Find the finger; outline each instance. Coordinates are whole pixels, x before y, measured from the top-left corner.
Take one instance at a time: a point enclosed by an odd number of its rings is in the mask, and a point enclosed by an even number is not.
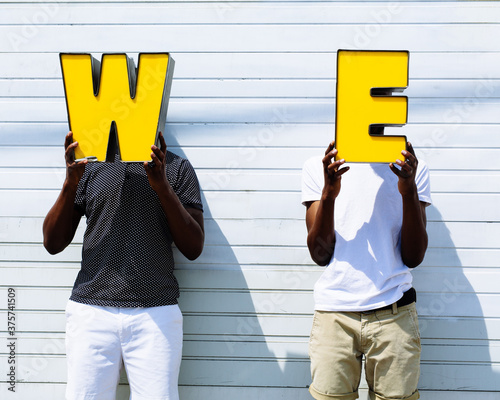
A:
[[[165,140],[162,132],[160,132],[160,140],[162,155],[161,159],[163,163],[166,159],[167,153],[167,148]]]
[[[334,149],[335,141],[332,141],[328,146],[325,152],[325,156],[327,155]]]
[[[417,160],[415,156],[409,152],[407,151],[402,151],[401,153],[405,158],[406,161],[408,162],[408,161],[412,164],[416,164],[417,162]]]
[[[339,167],[343,165],[345,162],[345,160],[338,160],[340,161],[336,161],[327,166],[327,170],[329,174],[337,174],[339,171]],[[342,170],[345,169],[345,168],[342,168]],[[349,167],[345,167],[347,168]]]
[[[398,176],[399,177],[404,178],[404,175],[402,174],[400,169],[396,168],[394,164],[392,163],[390,163],[389,166],[392,172]]]
[[[65,137],[65,141],[64,145],[65,149],[72,143],[73,139],[73,133],[70,131]]]
[[[160,141],[161,150],[166,154],[167,147],[166,144],[164,137],[162,132],[161,131],[159,135]]]
[[[152,163],[155,165],[151,166],[150,164],[150,168],[156,168],[161,165],[161,162],[159,157],[157,154],[157,152],[161,153],[161,152],[155,145],[156,151],[154,149],[153,152],[151,154]]]
[[[344,164],[345,164],[345,159],[340,159],[342,160],[337,160],[332,163],[332,165],[335,169],[339,170],[337,169]]]
[[[65,159],[69,162],[73,162],[75,159],[74,150],[77,146],[78,148],[78,142],[72,142],[66,147],[65,152]]]
[[[412,145],[410,142],[407,142],[407,149],[413,156],[416,160],[416,155]]]
[[[414,150],[409,142],[408,141],[409,148],[408,146],[408,150],[405,150],[401,151],[401,154],[407,159],[414,161],[414,162],[418,160],[417,159]]]
[[[349,166],[345,166],[347,167],[342,168],[336,172],[336,174],[339,178],[341,176],[349,170],[350,168]]]
[[[403,178],[408,178],[412,175],[413,171],[412,167],[406,163],[400,160],[396,160],[396,164],[401,168],[397,168],[393,163],[390,163],[389,165],[391,169],[398,177]]]
[[[326,153],[325,152],[325,156],[322,160],[322,163],[326,166],[330,164],[331,164],[338,152],[338,150],[336,149],[331,149],[330,152]],[[336,162],[342,161],[346,161],[344,160],[337,160]]]
[[[401,170],[402,170],[406,172],[411,173],[413,167],[410,161],[408,160],[404,161],[397,159],[396,162],[397,165],[400,166]]]
[[[156,173],[154,170],[156,168],[157,164],[152,161],[147,161],[143,163],[143,165],[149,180],[151,177],[153,180]]]
[[[333,170],[333,169],[328,171],[328,177],[334,181],[341,179],[342,175],[345,173],[349,170],[349,167],[345,167],[338,170]]]
[[[164,158],[164,153],[156,146],[151,146],[153,153],[156,158],[156,162],[153,158],[151,159],[157,164],[161,164]]]
[[[407,163],[403,163],[403,165],[401,167],[401,172],[408,174],[405,176],[409,176],[411,175],[413,171],[413,167],[411,166]]]
[[[83,159],[79,161],[75,161],[68,167],[71,168],[84,168],[84,166],[88,163],[88,159]]]
[[[144,165],[148,174],[148,175],[154,171],[156,174],[157,170],[158,163],[153,160],[150,161],[148,162],[149,161],[144,162]],[[157,158],[156,159],[157,161]]]
[[[409,160],[411,165],[416,169],[417,169],[418,165],[418,160],[417,158],[414,150],[411,143],[409,141],[408,144],[408,150],[410,151],[407,151],[405,157]]]
[[[78,148],[79,142],[75,141],[73,142],[72,142],[67,146],[66,151],[69,150],[74,150],[77,146]]]

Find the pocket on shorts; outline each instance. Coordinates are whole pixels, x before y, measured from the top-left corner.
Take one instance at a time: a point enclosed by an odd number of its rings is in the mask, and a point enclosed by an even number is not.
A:
[[[317,311],[315,311],[313,317],[312,324],[309,341],[311,341],[311,340],[315,334],[318,328],[318,315]]]
[[[315,311],[313,317],[312,325],[310,335],[308,346],[308,353],[310,358],[311,356],[311,351],[313,345],[314,347],[316,336],[320,335],[319,334],[320,326],[320,321],[321,315],[317,312],[319,311]]]
[[[75,302],[68,300],[65,309],[65,313],[66,319],[67,319],[72,316],[74,312]]]
[[[411,308],[410,306],[407,311],[412,325],[413,331],[414,334],[420,345],[420,334],[418,322],[418,317],[415,304],[413,304]]]
[[[181,322],[182,324],[183,320],[183,316],[182,312],[179,307],[177,303],[175,306],[177,314],[177,320]]]

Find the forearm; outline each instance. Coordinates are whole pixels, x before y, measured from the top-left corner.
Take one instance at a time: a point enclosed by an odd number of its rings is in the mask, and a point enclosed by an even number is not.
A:
[[[426,229],[426,223],[425,204],[419,201],[416,180],[418,161],[412,146],[410,142],[407,142],[407,150],[402,151],[402,160],[396,160],[397,167],[392,163],[389,164],[390,168],[398,177],[398,189],[402,197],[403,209],[403,218],[401,234],[401,253],[402,259],[406,266],[413,268],[418,266],[423,260],[427,248],[428,240]]]
[[[307,243],[310,254],[314,262],[321,266],[327,265],[333,256],[335,245],[334,212],[335,200],[327,194],[323,193],[321,200],[310,207],[314,207],[308,219],[308,230]]]
[[[201,216],[199,222],[194,218],[182,204],[168,183],[165,188],[158,194],[163,211],[167,219],[172,237],[176,246],[186,258],[193,260],[197,258],[202,252],[204,245],[204,238],[203,221]]]
[[[43,227],[44,246],[49,253],[56,254],[64,250],[71,242],[77,227],[80,216],[76,211],[74,207],[74,203],[77,187],[76,185],[65,182],[61,191],[55,203],[44,220]]]
[[[417,192],[403,196],[403,221],[401,235],[401,252],[403,261],[405,265],[411,268],[417,267],[423,261],[428,243],[428,238],[426,230],[426,222],[425,209],[422,203],[419,201]]]

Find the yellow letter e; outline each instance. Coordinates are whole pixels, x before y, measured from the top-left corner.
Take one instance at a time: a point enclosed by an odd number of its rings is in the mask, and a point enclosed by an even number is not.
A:
[[[344,159],[349,162],[388,163],[401,158],[401,151],[405,149],[407,140],[405,136],[384,136],[384,126],[403,126],[407,121],[407,96],[392,96],[392,92],[402,92],[408,85],[408,79],[409,51],[375,51],[339,50],[337,56],[336,130],[335,137],[335,146],[338,150],[337,159]]]

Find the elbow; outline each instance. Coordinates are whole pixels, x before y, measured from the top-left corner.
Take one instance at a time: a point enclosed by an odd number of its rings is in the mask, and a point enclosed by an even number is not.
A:
[[[317,247],[314,251],[309,246],[309,251],[311,258],[314,262],[316,265],[324,267],[328,265],[331,259],[333,254],[323,250],[318,251]]]
[[[401,254],[403,263],[409,268],[415,268],[421,264],[424,260],[428,244],[428,237],[426,233],[421,236],[419,240],[405,240],[402,244],[401,250],[402,250]]]
[[[54,229],[52,228],[50,223],[48,223],[47,217],[44,221],[42,228],[43,240],[43,245],[46,250],[49,254],[54,255],[61,252],[65,248],[60,246],[58,236],[54,233]]]
[[[65,242],[62,238],[52,235],[44,230],[43,233],[43,245],[47,252],[52,255],[55,255],[61,252],[66,248],[69,243],[70,242]]]
[[[187,248],[183,251],[181,251],[182,253],[188,260],[193,261],[197,259],[202,253],[204,246],[204,236],[202,236],[200,240],[197,243],[193,244]]]
[[[329,264],[330,259],[318,259],[312,258],[315,263],[319,266],[325,267],[326,266]]]
[[[403,259],[404,264],[409,268],[415,268],[421,264],[423,260],[423,257],[416,258],[415,256],[415,258],[407,259]]]
[[[404,256],[402,258],[405,265],[409,268],[415,268],[421,264],[425,258],[426,246],[425,247],[418,251],[414,252],[410,255]]]
[[[43,245],[49,254],[54,255],[58,254],[59,253],[63,250],[60,246],[56,246],[56,245],[45,238],[44,237]]]
[[[326,266],[329,264],[334,252],[334,243],[331,245],[326,245],[326,243],[318,243],[312,239],[308,237],[307,243],[310,255],[312,260],[319,266]]]
[[[188,259],[188,260],[193,261],[197,259],[201,254],[202,253],[202,249],[200,249],[200,250],[188,252],[183,255]]]

